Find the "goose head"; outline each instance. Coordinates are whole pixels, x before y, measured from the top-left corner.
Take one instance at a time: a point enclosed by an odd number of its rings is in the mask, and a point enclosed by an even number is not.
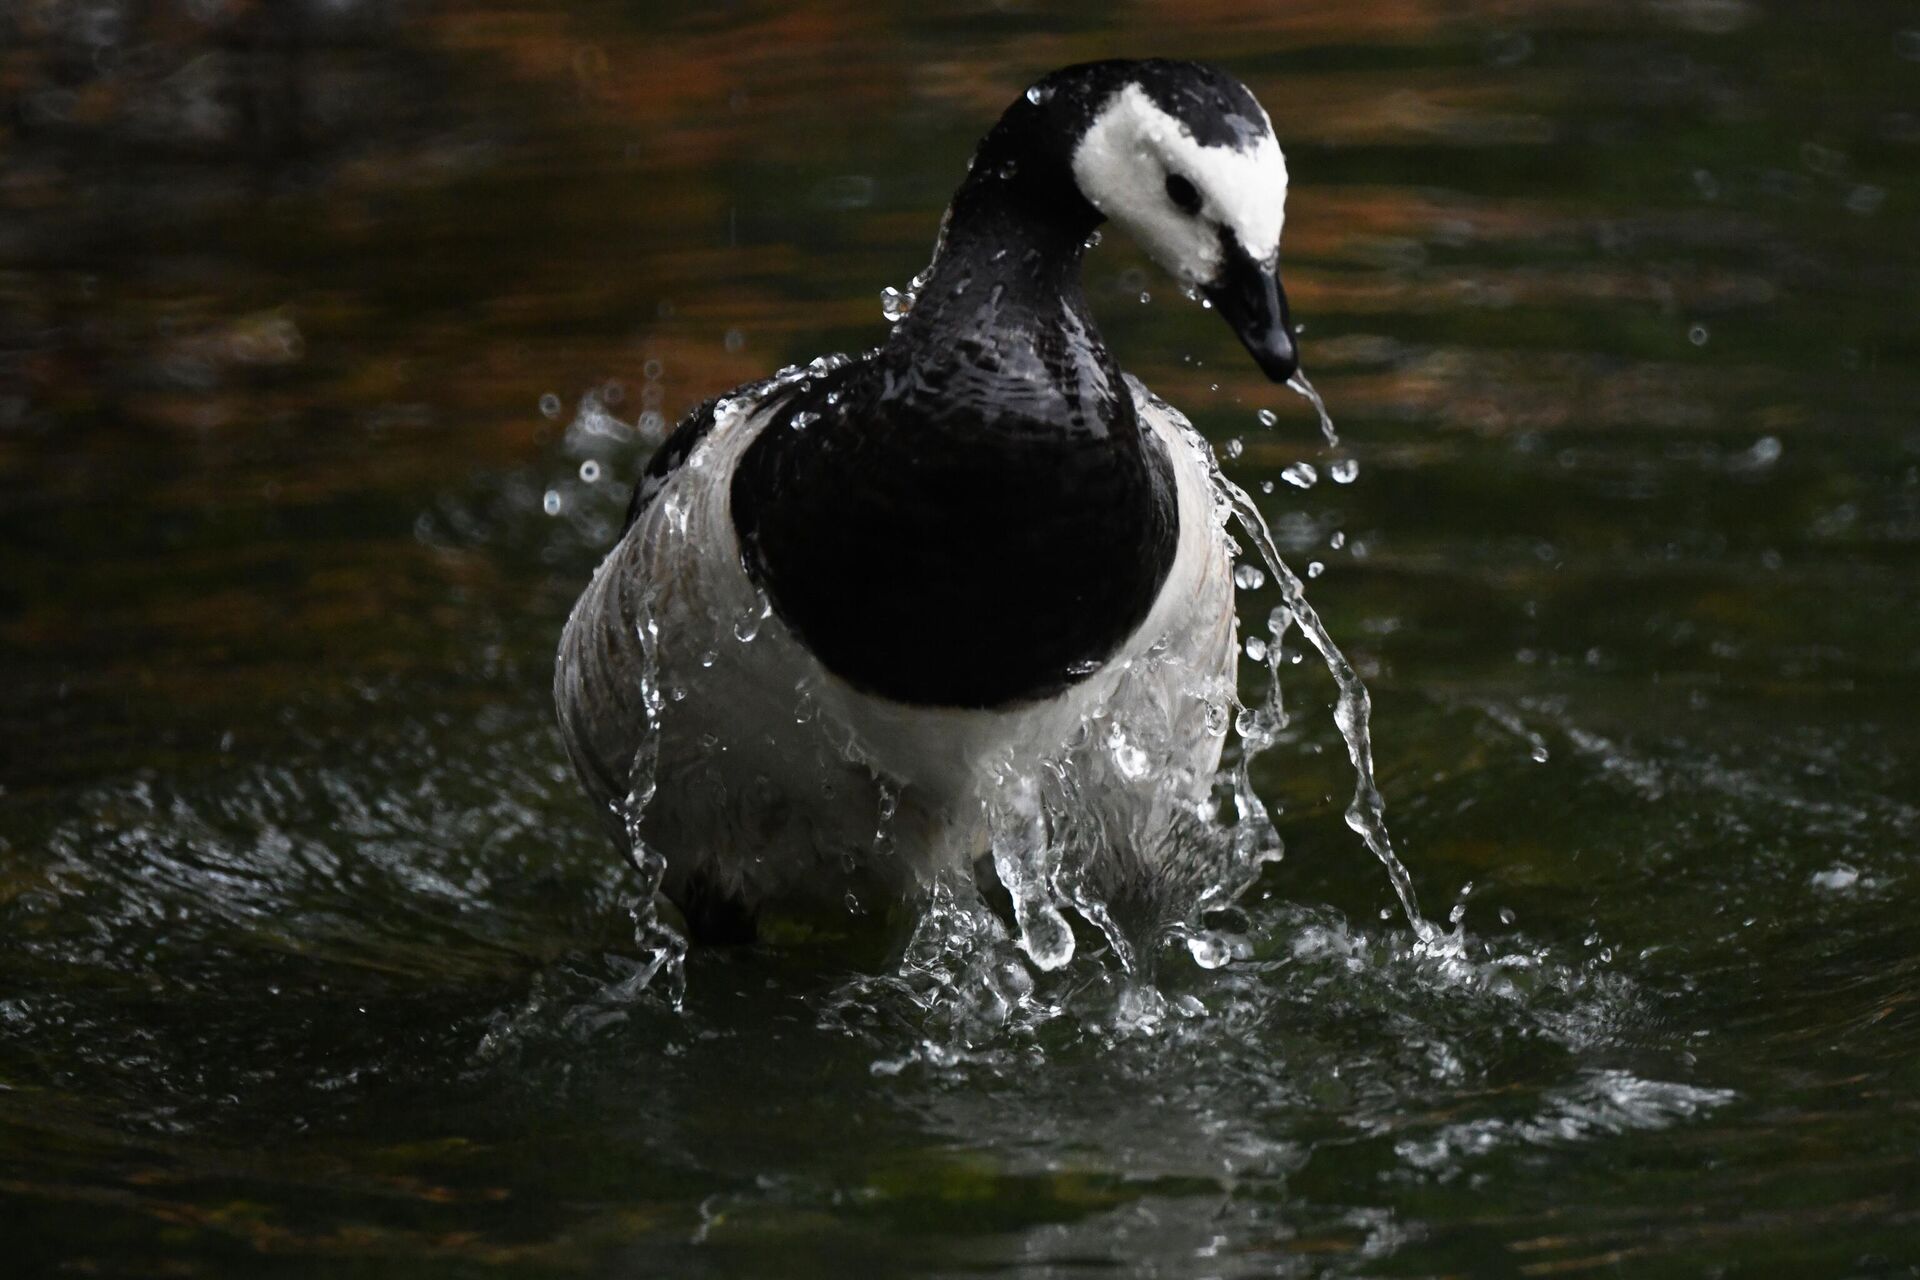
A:
[[[1287,381],[1299,367],[1296,338],[1278,268],[1288,178],[1285,160],[1267,114],[1246,87],[1223,72],[1197,63],[1152,61],[1086,64],[1054,73],[1029,90],[1026,98],[1042,109],[1059,100],[1073,119],[1068,164],[1077,191],[1094,210],[1136,240],[1150,257],[1185,287],[1200,292],[1229,324],[1262,370],[1275,381]]]

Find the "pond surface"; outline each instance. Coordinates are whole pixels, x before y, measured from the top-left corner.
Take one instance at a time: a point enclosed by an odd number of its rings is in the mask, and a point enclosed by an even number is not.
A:
[[[1817,7],[1755,0],[1103,6],[657,4],[50,3],[0,8],[0,1223],[14,1274],[743,1275],[1911,1275],[1920,1259],[1920,70],[1920,9],[1886,0]],[[966,1052],[883,1004],[848,1003],[844,965],[771,950],[696,953],[683,1011],[625,996],[632,884],[565,769],[546,692],[559,625],[615,527],[644,445],[612,450],[596,478],[566,443],[607,413],[649,435],[700,398],[793,360],[881,339],[880,291],[918,270],[974,140],[1016,91],[1052,65],[1119,53],[1208,58],[1241,74],[1269,106],[1294,172],[1285,249],[1306,362],[1344,437],[1330,451],[1304,402],[1261,381],[1228,332],[1110,235],[1088,281],[1115,351],[1220,445],[1373,692],[1380,777],[1397,841],[1431,914],[1464,907],[1465,956],[1420,956],[1383,873],[1340,820],[1352,782],[1314,662],[1289,683],[1294,722],[1260,777],[1289,849],[1244,901],[1251,956],[1214,971],[1163,958],[1164,1019],[1102,1018],[1111,972],[1076,961],[1078,1015]]]

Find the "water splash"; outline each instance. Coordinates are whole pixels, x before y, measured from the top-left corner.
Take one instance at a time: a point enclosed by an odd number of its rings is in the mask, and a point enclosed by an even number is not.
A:
[[[1054,900],[1062,852],[1056,842],[1049,840],[1034,779],[1014,775],[1004,779],[990,814],[991,854],[995,870],[1012,899],[1020,946],[1042,971],[1057,969],[1071,961],[1076,947],[1072,932]]]
[[[1238,901],[1285,849],[1273,815],[1253,785],[1254,762],[1281,741],[1288,722],[1280,676],[1288,636],[1296,626],[1321,655],[1340,690],[1335,717],[1357,776],[1347,820],[1386,869],[1423,954],[1446,956],[1459,948],[1462,931],[1444,932],[1421,916],[1410,878],[1393,850],[1373,766],[1366,689],[1324,628],[1250,498],[1222,475],[1213,448],[1183,423],[1183,442],[1211,480],[1214,537],[1250,544],[1251,555],[1231,569],[1238,602],[1272,582],[1284,602],[1265,616],[1265,635],[1243,635],[1245,655],[1268,668],[1261,696],[1240,706],[1231,673],[1179,665],[1195,659],[1178,646],[1159,645],[1113,669],[1113,683],[1066,743],[1040,758],[1000,761],[983,784],[977,829],[954,828],[955,857],[934,856],[914,909],[914,932],[897,967],[883,979],[863,980],[849,999],[905,1000],[922,1032],[949,1046],[999,1044],[1010,1025],[1032,1029],[1067,1007],[1121,1035],[1157,1035],[1180,1017],[1154,987],[1161,958],[1181,955],[1203,973],[1252,955]],[[646,841],[660,750],[660,718],[674,698],[662,685],[660,639],[648,599],[635,608],[640,694],[647,723],[631,762],[629,791],[615,808],[642,888],[634,934],[645,961],[620,988],[635,995],[650,988],[676,1008],[684,995],[686,942],[654,909],[667,873],[666,859]],[[859,861],[897,866],[907,840],[928,838],[918,791],[875,773],[879,817]],[[771,611],[765,595],[735,603],[724,623],[737,643],[754,643]],[[810,702],[802,688],[795,724],[815,724],[831,740],[833,713]],[[1227,748],[1223,771],[1192,758],[1196,733]],[[776,383],[803,382],[831,364],[782,369]],[[691,534],[662,508],[665,536]],[[875,768],[847,738],[841,757]]]

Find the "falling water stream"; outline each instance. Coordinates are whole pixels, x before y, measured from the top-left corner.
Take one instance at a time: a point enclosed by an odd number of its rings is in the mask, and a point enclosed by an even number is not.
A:
[[[1322,659],[1338,690],[1334,717],[1355,773],[1355,789],[1344,819],[1383,865],[1411,927],[1423,946],[1458,950],[1462,935],[1445,933],[1421,915],[1411,877],[1394,851],[1385,820],[1385,805],[1375,777],[1371,731],[1371,700],[1366,687],[1305,597],[1303,584],[1281,557],[1259,508],[1244,491],[1215,469],[1214,481],[1229,502],[1236,522],[1253,544],[1274,581],[1279,585],[1287,612]],[[1277,634],[1266,654],[1270,680],[1277,689],[1282,649]],[[1317,396],[1312,397],[1332,440],[1331,425]],[[1280,705],[1276,694],[1271,705]]]

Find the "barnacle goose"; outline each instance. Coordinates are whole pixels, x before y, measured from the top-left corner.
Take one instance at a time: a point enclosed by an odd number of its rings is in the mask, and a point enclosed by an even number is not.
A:
[[[698,940],[750,940],[773,912],[831,917],[910,903],[939,876],[993,867],[1038,957],[1057,963],[1062,948],[1033,946],[1052,899],[1153,869],[1154,833],[1206,801],[1231,712],[1236,644],[1231,552],[1206,446],[1179,414],[1122,371],[1097,330],[1081,285],[1082,254],[1097,226],[1110,219],[1226,320],[1268,377],[1283,382],[1296,371],[1295,334],[1277,272],[1287,172],[1266,112],[1241,83],[1203,64],[1156,60],[1085,63],[1050,73],[1018,97],[984,138],[946,214],[934,260],[884,345],[860,357],[829,356],[712,399],[691,412],[659,449],[636,486],[624,531],[571,612],[560,646],[554,690],[565,744],[584,787]],[[1044,852],[1068,817],[1045,798],[1065,785],[1096,851],[1069,869]]]

